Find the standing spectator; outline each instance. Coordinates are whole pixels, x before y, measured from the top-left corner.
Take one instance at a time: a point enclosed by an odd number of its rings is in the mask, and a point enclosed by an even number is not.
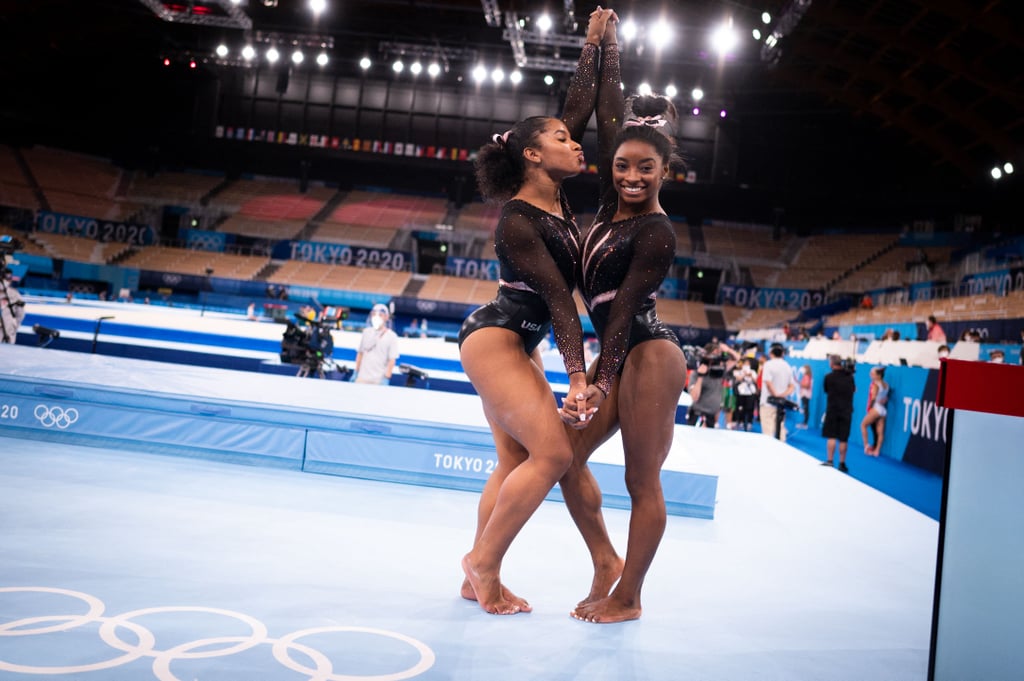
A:
[[[762,386],[759,411],[762,433],[775,436],[785,443],[787,432],[785,426],[784,413],[778,425],[778,433],[776,423],[779,407],[771,403],[771,398],[786,400],[793,393],[795,386],[790,366],[783,358],[785,351],[784,346],[777,343],[772,345],[769,352],[771,358],[763,365],[762,376]]]
[[[830,361],[831,371],[824,379],[824,387],[827,403],[822,431],[822,435],[827,438],[827,458],[823,465],[832,466],[837,440],[839,444],[839,460],[838,469],[847,474],[846,458],[853,411],[853,399],[856,388],[852,371],[847,368],[838,356],[833,356]]]
[[[890,387],[884,380],[885,367],[878,366],[871,369],[870,374],[872,381],[869,391],[869,397],[867,413],[861,423],[862,438],[864,442],[865,453],[871,456],[879,456],[881,446],[884,440],[884,430],[887,412],[887,405]],[[869,426],[874,434],[874,444],[872,445],[868,435]]]
[[[691,382],[688,391],[693,401],[687,415],[687,425],[701,425],[708,428],[717,428],[723,397],[723,381],[725,369],[724,360],[720,357],[716,343],[711,343],[706,346],[704,355],[701,359],[697,368],[690,377]]]
[[[813,382],[812,371],[810,365],[805,365],[800,369],[799,386],[799,390],[798,394],[800,399],[801,408],[803,416],[803,422],[796,426],[800,429],[808,429],[810,412],[809,410],[811,398],[813,394]]]
[[[371,310],[367,325],[362,334],[356,355],[354,382],[387,385],[390,381],[398,354],[398,336],[390,327],[390,312],[387,306],[376,303]]]
[[[25,315],[25,302],[19,291],[15,288],[10,270],[0,268],[0,341],[12,344],[16,343],[17,331]]]
[[[743,359],[742,364],[734,370],[734,389],[736,396],[736,406],[734,422],[739,430],[749,431],[754,418],[758,400],[757,372],[753,368],[754,358],[747,357]]]
[[[938,324],[935,315],[930,315],[927,319],[926,323],[927,333],[926,340],[929,341],[939,342],[941,344],[946,344],[947,338],[943,328]]]

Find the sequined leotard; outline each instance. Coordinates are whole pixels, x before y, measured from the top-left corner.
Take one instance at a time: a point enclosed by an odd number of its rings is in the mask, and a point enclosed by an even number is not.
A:
[[[495,249],[499,261],[500,279],[497,298],[471,313],[460,329],[459,340],[460,346],[471,333],[480,328],[499,327],[514,331],[522,336],[525,352],[532,352],[553,326],[557,345],[565,363],[567,374],[584,370],[582,330],[572,293],[580,270],[579,230],[564,194],[560,190],[560,203],[564,220],[522,200],[512,199],[504,205],[495,234]],[[597,47],[588,44],[583,47],[576,73],[568,91],[562,118],[574,140],[580,140],[594,108],[596,95]]]
[[[672,264],[675,252],[675,233],[670,219],[662,213],[651,213],[611,222],[617,210],[617,194],[612,183],[611,146],[619,127],[623,110],[617,49],[612,46],[604,52],[598,98],[599,166],[602,196],[595,222],[586,235],[582,247],[582,271],[579,285],[592,322],[601,339],[601,348],[594,383],[607,393],[615,376],[620,372],[626,356],[631,349],[644,341],[659,338],[679,343],[675,333],[657,317],[655,307],[656,293]]]

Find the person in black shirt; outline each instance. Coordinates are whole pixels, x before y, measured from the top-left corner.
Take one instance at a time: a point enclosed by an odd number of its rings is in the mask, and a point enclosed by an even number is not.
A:
[[[827,439],[827,459],[822,465],[832,466],[837,440],[839,443],[839,460],[838,469],[843,472],[848,472],[846,461],[847,448],[853,412],[853,399],[856,388],[852,370],[837,355],[830,359],[831,371],[824,379],[824,389],[827,399],[827,403],[822,433]]]

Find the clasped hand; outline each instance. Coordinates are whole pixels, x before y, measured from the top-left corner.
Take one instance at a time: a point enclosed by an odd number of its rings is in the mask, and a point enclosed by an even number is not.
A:
[[[606,396],[601,389],[594,385],[585,383],[585,380],[570,378],[570,386],[559,413],[564,423],[575,429],[582,429],[587,427],[598,410],[599,406]]]

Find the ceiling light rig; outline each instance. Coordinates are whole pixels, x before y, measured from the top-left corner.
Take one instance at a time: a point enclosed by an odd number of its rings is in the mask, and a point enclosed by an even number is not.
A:
[[[161,19],[168,22],[250,30],[252,26],[252,20],[237,3],[230,0],[203,0],[203,2],[189,2],[178,4],[166,4],[160,0],[141,0],[139,1]]]

